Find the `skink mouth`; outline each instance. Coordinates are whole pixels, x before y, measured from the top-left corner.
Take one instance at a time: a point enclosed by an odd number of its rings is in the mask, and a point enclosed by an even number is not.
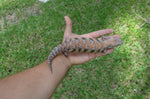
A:
[[[117,38],[116,40],[116,44],[113,46],[116,47],[120,45],[124,43],[123,42],[121,39]]]
[[[117,39],[118,45],[124,44],[122,43],[124,42],[120,39]]]

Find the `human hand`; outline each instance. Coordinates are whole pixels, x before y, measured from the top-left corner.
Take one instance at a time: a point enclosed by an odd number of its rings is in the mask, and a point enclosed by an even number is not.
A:
[[[67,16],[65,16],[66,26],[65,33],[64,31],[63,43],[66,37],[67,38],[73,38],[77,37],[76,38],[80,37],[93,38],[97,38],[107,34],[113,33],[113,29],[98,30],[98,31],[93,32],[81,35],[79,35],[72,33],[72,23],[71,19]],[[109,49],[104,53],[101,52],[97,53],[72,53],[68,54],[68,59],[69,59],[71,64],[73,65],[82,64],[95,58],[101,56],[108,54],[112,52],[113,52],[114,49],[112,48],[113,49]],[[112,35],[114,36],[113,37],[121,38],[121,36],[119,35]],[[108,37],[112,37],[113,36],[110,36]]]

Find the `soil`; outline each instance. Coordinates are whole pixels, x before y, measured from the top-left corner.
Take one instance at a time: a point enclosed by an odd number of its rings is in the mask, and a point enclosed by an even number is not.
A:
[[[7,26],[13,24],[15,24],[21,20],[27,18],[29,16],[37,16],[42,14],[43,12],[38,5],[39,4],[33,4],[35,5],[25,8],[18,10],[20,11],[14,12],[11,14],[6,13],[5,16],[1,17],[0,18],[0,34],[2,30]]]

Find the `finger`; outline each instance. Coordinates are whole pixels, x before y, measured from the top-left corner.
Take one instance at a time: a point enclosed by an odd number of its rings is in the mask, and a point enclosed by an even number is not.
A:
[[[97,53],[89,53],[89,60],[90,60],[97,57],[102,56],[103,56],[110,53],[114,51],[114,49],[108,49],[106,53],[101,53],[103,52]]]
[[[100,37],[107,34],[113,33],[113,29],[103,29],[105,30],[101,30],[89,33],[88,34],[84,34],[84,36],[89,37],[95,38]]]
[[[82,36],[72,33],[71,32],[70,38],[77,38]]]
[[[72,30],[72,23],[71,19],[67,16],[64,17],[66,22],[66,26],[64,35],[65,39],[66,37],[69,38],[70,34],[71,36]]]

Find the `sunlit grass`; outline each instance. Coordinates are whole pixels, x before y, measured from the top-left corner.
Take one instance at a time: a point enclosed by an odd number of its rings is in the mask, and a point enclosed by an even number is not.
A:
[[[103,0],[85,0],[87,1],[75,0],[70,1],[68,0],[58,0],[50,1],[46,4],[33,0],[2,0],[0,3],[0,19],[3,18],[5,19],[3,28],[0,28],[0,64],[0,78],[3,78],[7,76],[27,69],[37,65],[47,59],[49,52],[56,46],[61,43],[65,26],[65,22],[63,17],[66,15],[70,16],[73,22],[73,33],[83,34],[102,29],[109,28],[115,29],[113,34],[117,34],[121,35],[124,42],[124,44],[116,48],[114,52],[109,55],[97,58],[93,60],[82,65],[74,66],[57,89],[52,98],[108,98],[136,98],[146,98],[150,97],[150,78],[149,74],[150,68],[150,50],[150,31],[149,24],[146,23],[140,18],[134,13],[136,13],[147,19],[148,19],[150,8],[150,2],[146,0],[136,0],[121,1],[111,0],[107,1]],[[26,15],[27,13],[24,9],[35,4],[38,5],[37,9],[42,10],[42,14],[30,15]],[[8,25],[8,21],[5,15],[12,15],[14,12],[18,20],[14,24],[12,20]]]

